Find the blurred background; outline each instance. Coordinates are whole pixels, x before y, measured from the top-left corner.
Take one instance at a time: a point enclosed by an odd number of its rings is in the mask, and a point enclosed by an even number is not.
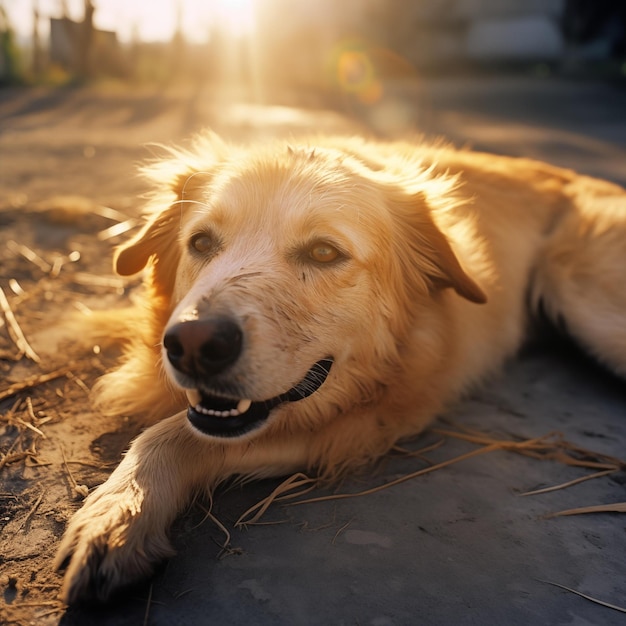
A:
[[[583,73],[626,77],[626,2],[610,0],[342,0],[154,0],[150,2],[130,2],[126,0],[3,0],[0,5],[0,84],[63,83],[107,78],[140,83],[191,80],[240,86],[246,93],[239,94],[263,103],[293,97],[296,91],[301,99],[345,97],[367,106],[383,98],[388,81],[415,79],[417,74],[465,73],[479,70],[522,71],[541,76]]]
[[[49,195],[70,182],[75,192],[115,203],[136,188],[122,185],[134,160],[147,157],[146,142],[179,142],[206,126],[236,141],[308,131],[375,134],[384,137],[444,137],[457,145],[512,155],[533,157],[626,183],[626,2],[619,0],[270,0],[0,0],[0,199],[10,197],[10,204]],[[31,154],[41,156],[35,170]]]

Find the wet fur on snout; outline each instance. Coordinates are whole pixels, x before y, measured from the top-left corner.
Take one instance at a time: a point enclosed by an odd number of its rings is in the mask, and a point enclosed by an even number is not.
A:
[[[69,525],[56,562],[67,566],[63,598],[71,602],[89,596],[106,599],[113,590],[150,573],[157,562],[172,552],[166,533],[175,516],[197,490],[209,492],[229,476],[269,476],[305,469],[330,478],[385,454],[398,439],[416,434],[470,386],[496,370],[521,346],[531,317],[539,308],[563,322],[574,339],[616,374],[626,376],[626,193],[618,186],[541,163],[405,142],[381,143],[352,138],[320,138],[250,147],[232,146],[206,133],[188,151],[176,150],[146,171],[157,188],[141,231],[116,251],[115,266],[120,275],[131,275],[146,268],[144,302],[129,311],[100,315],[102,333],[120,336],[127,344],[125,361],[98,384],[97,405],[113,415],[136,414],[155,424],[139,437],[108,481],[91,494]],[[201,435],[188,424],[184,388],[194,384],[257,401],[273,397],[297,385],[315,361],[330,356],[335,360],[326,381],[305,400],[280,404],[259,428],[225,441]],[[173,369],[162,349],[163,333],[186,320],[225,315],[237,320],[244,338],[238,359],[212,380],[188,381]],[[331,248],[330,261],[315,248],[320,245]]]

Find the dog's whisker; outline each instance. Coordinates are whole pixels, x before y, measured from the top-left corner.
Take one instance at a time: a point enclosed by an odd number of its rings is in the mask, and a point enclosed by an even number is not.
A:
[[[196,205],[201,207],[205,209],[209,209],[212,207],[206,203],[197,200],[189,199],[179,199],[171,203],[172,206],[179,205],[184,206],[188,204],[192,205]]]

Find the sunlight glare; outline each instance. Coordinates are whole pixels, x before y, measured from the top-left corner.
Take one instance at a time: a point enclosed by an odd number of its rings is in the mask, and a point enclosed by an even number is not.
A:
[[[213,0],[213,9],[216,22],[230,34],[237,37],[249,35],[253,29],[254,25],[254,13],[253,0]],[[193,4],[201,4],[201,2],[193,2]]]
[[[217,26],[232,37],[238,38],[250,35],[254,29],[255,15],[254,6],[255,0],[151,0],[151,2],[129,2],[129,0],[92,0],[95,7],[94,22],[97,28],[116,32],[121,41],[127,42],[137,37],[142,41],[169,41],[179,25],[186,39],[197,44],[206,42],[213,27]],[[65,6],[69,17],[74,20],[81,21],[84,11],[84,0],[64,0],[64,4],[56,0],[38,0],[40,14],[44,20],[50,17],[60,17],[62,13],[58,7]],[[22,36],[29,36],[32,31],[32,9],[30,4],[24,0],[6,0],[12,22]]]
[[[254,13],[253,0],[153,0],[148,11],[143,11],[137,19],[139,30],[145,38],[168,39],[166,32],[171,37],[175,29],[179,24],[185,37],[192,41],[199,42],[206,41],[210,31],[216,26],[229,35],[235,37],[247,36],[252,32],[254,24]],[[100,5],[104,8],[106,0],[101,0]]]

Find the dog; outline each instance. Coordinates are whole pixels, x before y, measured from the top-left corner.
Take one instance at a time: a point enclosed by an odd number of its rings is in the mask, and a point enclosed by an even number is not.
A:
[[[262,478],[306,469],[331,480],[384,455],[400,439],[416,435],[453,401],[497,369],[521,347],[532,317],[540,313],[560,325],[591,355],[618,376],[626,377],[626,191],[617,185],[538,162],[412,142],[381,142],[349,137],[321,137],[248,146],[232,145],[206,132],[187,149],[171,149],[163,160],[146,168],[156,190],[139,233],[116,250],[114,265],[120,275],[131,276],[145,269],[144,300],[128,312],[100,316],[105,334],[117,334],[128,343],[122,365],[97,383],[97,407],[115,415],[138,414],[153,424],[136,439],[111,477],[89,495],[69,523],[57,554],[56,567],[66,570],[62,598],[69,603],[92,598],[104,601],[116,590],[150,575],[155,565],[173,553],[167,535],[170,524],[196,493],[211,493],[218,484],[232,477]]]

